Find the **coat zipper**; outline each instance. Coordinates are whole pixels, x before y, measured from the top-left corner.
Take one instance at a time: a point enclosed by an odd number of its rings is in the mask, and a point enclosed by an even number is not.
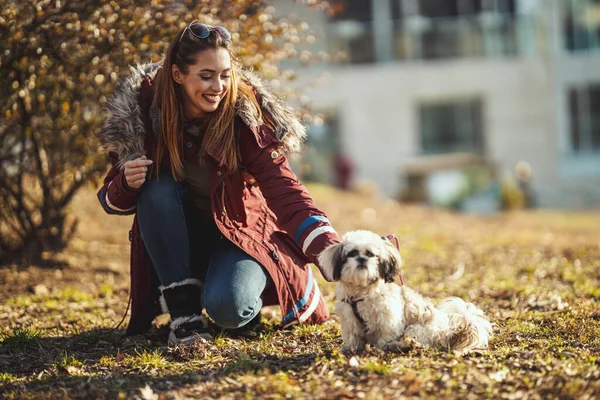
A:
[[[221,197],[222,205],[222,214],[223,216],[227,215],[227,212],[225,204],[225,183],[226,182],[222,181],[222,193]]]

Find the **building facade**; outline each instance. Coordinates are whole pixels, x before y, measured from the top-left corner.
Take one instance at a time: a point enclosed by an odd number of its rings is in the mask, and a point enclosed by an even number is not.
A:
[[[329,62],[311,66],[296,84],[301,86],[326,72],[328,81],[308,92],[313,110],[323,114],[322,125],[311,129],[316,144],[325,137],[334,138],[331,152],[344,154],[353,164],[353,181],[374,181],[385,194],[397,197],[408,188],[407,172],[416,165],[435,169],[453,168],[452,155],[472,155],[484,160],[494,168],[497,176],[514,176],[515,165],[525,163],[531,167],[533,188],[540,206],[571,208],[596,207],[600,205],[600,0],[359,0],[333,2],[334,12],[331,16],[284,0],[274,1],[277,12],[283,14],[295,13],[298,19],[306,20],[314,31],[316,39],[313,52],[325,51],[332,56]]]

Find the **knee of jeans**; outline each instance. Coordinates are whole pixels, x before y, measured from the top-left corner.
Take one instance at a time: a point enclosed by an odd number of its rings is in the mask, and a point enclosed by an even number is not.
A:
[[[139,196],[138,207],[141,208],[164,209],[170,199],[176,200],[181,197],[182,189],[181,183],[177,182],[168,174],[161,174],[159,177],[153,176],[146,182]]]
[[[231,329],[242,327],[252,320],[258,313],[262,305],[261,297],[253,298],[246,296],[235,296],[234,294],[215,291],[211,292],[205,292],[204,301],[204,306],[207,313],[215,323],[222,328]]]

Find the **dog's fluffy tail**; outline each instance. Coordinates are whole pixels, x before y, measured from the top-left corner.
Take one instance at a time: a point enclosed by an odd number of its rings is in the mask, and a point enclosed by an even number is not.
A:
[[[473,304],[456,297],[449,297],[440,302],[436,308],[448,315],[451,330],[452,334],[448,341],[450,348],[457,351],[467,352],[474,349],[482,349],[487,348],[489,339],[492,334],[492,325],[489,320],[485,317],[484,312]]]

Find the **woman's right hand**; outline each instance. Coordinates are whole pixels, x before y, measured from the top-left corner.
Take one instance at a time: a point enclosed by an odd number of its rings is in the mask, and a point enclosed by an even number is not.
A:
[[[129,161],[124,164],[124,172],[127,185],[132,189],[136,189],[140,187],[145,181],[148,168],[153,162],[152,160],[148,160],[145,155],[141,157],[134,160]]]

